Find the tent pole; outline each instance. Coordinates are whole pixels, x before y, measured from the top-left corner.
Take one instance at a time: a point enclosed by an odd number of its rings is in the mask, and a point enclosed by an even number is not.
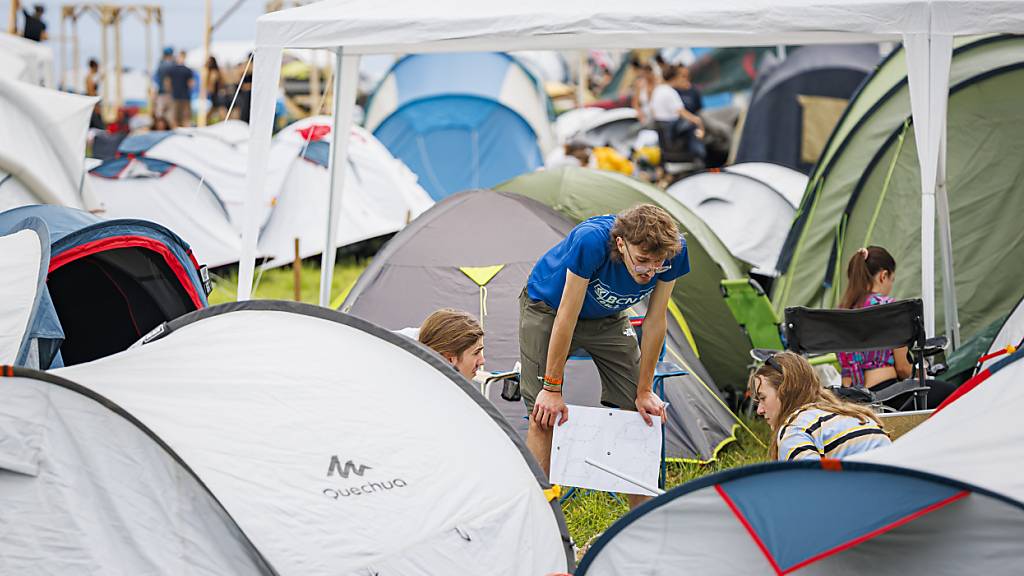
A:
[[[331,290],[336,252],[335,245],[338,221],[342,205],[342,199],[347,163],[347,154],[352,124],[352,114],[355,103],[358,80],[359,56],[343,56],[343,48],[339,47],[336,52],[334,83],[334,99],[332,137],[330,147],[331,154],[330,167],[330,199],[327,230],[321,264],[320,295],[319,302],[321,306],[328,307],[331,301]]]
[[[947,141],[944,121],[940,135],[940,146],[937,167],[937,198],[940,245],[942,256],[945,333],[951,344],[953,351],[960,347],[960,335],[958,313],[958,303],[956,295],[950,213],[946,175],[946,145]]]

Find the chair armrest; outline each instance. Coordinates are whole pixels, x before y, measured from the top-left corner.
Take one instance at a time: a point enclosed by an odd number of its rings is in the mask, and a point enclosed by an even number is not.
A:
[[[930,388],[927,386],[921,386],[919,380],[915,379],[906,379],[898,382],[887,387],[883,390],[876,392],[871,392],[876,402],[885,402],[900,395],[922,391],[927,392]]]

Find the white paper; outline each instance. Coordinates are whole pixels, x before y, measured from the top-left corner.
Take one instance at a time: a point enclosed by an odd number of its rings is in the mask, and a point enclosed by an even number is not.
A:
[[[654,426],[648,426],[637,412],[613,409],[569,405],[569,421],[554,428],[551,453],[550,481],[556,484],[603,491],[647,495],[656,495],[634,484],[603,471],[587,463],[588,458],[648,486],[658,486],[662,440],[661,418],[652,416]]]

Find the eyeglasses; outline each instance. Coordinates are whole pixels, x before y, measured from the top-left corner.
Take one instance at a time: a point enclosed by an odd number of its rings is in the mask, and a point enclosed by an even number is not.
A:
[[[669,264],[658,266],[645,266],[637,265],[628,248],[628,243],[622,242],[633,266],[633,270],[638,274],[646,274],[650,272],[657,273],[662,273],[671,269],[671,265]]]
[[[784,376],[783,370],[781,366],[775,359],[775,354],[769,354],[763,362],[775,370],[780,374]]]

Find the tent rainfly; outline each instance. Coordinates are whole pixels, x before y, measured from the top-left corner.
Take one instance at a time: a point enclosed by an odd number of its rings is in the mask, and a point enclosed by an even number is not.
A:
[[[271,153],[274,165],[283,171],[273,211],[260,236],[260,253],[271,258],[265,266],[279,266],[294,261],[294,238],[299,238],[300,257],[305,258],[322,252],[326,224],[320,217],[327,211],[329,200],[329,182],[328,163],[332,121],[329,117],[320,116],[297,121],[277,134]],[[351,184],[344,198],[335,245],[341,247],[376,237],[395,233],[433,204],[433,200],[417,182],[416,176],[367,131],[354,126],[350,132],[346,180]]]
[[[941,329],[957,347],[1012,310],[1020,298],[1020,279],[1024,270],[1019,255],[1024,246],[1024,237],[1019,233],[1024,207],[1019,199],[1024,190],[1024,166],[1006,159],[1024,155],[1024,112],[1014,95],[1024,92],[1024,38],[1015,35],[957,39],[948,78],[950,112],[942,115],[949,127],[948,143],[943,143],[942,183],[937,192],[944,225],[937,236],[930,227],[922,228],[915,205],[919,191],[922,125],[914,110],[915,68],[908,69],[902,50],[896,50],[864,84],[843,116],[811,177],[796,221],[791,229],[779,261],[780,281],[773,286],[773,302],[779,311],[788,306],[835,306],[846,286],[845,265],[861,246],[882,245],[894,255],[898,272],[892,294],[900,298],[919,297],[925,278],[925,297],[934,290],[941,295],[943,304],[935,313]],[[922,255],[918,239],[921,234],[940,239],[932,251]],[[937,287],[932,285],[934,277],[944,278]]]
[[[509,371],[520,358],[518,298],[537,259],[569,233],[574,223],[543,204],[522,195],[481,190],[459,193],[443,200],[391,240],[366,269],[340,309],[393,330],[420,325],[428,315],[439,308],[452,307],[470,311],[481,320],[486,331],[485,353],[490,371]],[[665,358],[686,370],[690,374],[666,379],[664,394],[669,403],[666,437],[666,456],[671,459],[694,462],[712,461],[721,447],[732,441],[736,420],[719,397],[712,378],[693,352],[682,326],[670,315]],[[578,405],[601,406],[598,372],[591,358],[574,355],[566,365],[567,402]],[[502,400],[500,382],[483,392],[518,432],[525,436],[527,425],[524,403]],[[645,310],[641,304],[632,313],[642,316]]]
[[[701,172],[687,177],[670,186],[666,192],[702,218],[736,258],[749,264],[759,272],[773,277],[777,260],[801,195],[807,184],[807,177],[789,168],[775,164],[757,162],[732,165],[721,170]]]
[[[30,368],[49,367],[63,336],[46,285],[50,251],[49,233],[44,222],[37,217],[28,217],[22,220],[0,226],[0,277],[5,279],[0,291],[0,365],[26,366]]]
[[[683,574],[737,574],[816,575],[877,573],[954,575],[968,573],[1013,574],[1024,562],[1020,536],[1024,531],[1024,479],[1019,470],[1024,455],[1024,429],[1017,425],[1019,408],[1024,399],[1024,354],[1022,350],[975,377],[927,420],[888,446],[841,460],[782,462],[738,468],[687,483],[649,502],[618,521],[593,544],[575,574],[590,576],[641,573],[653,576]]]
[[[79,96],[0,77],[0,126],[3,126],[4,137],[0,139],[0,211],[28,204],[53,204],[82,209],[97,208],[87,182],[83,182],[84,174],[85,147],[90,116],[97,99],[92,97]]]
[[[47,277],[46,282],[64,339],[58,356],[49,359],[40,352],[40,366],[46,368],[82,363],[126,349],[153,328],[161,323],[207,305],[203,276],[205,271],[196,264],[187,245],[172,232],[157,224],[140,220],[103,220],[90,213],[59,206],[39,205],[19,208],[0,213],[0,230],[13,229],[28,218],[44,223],[49,236]]]
[[[543,165],[543,156],[552,146],[549,119],[549,103],[542,85],[523,65],[509,54],[496,53],[420,54],[407,56],[396,62],[367,102],[365,127],[420,178],[420,182],[435,200],[463,190],[488,187]]]
[[[829,136],[851,97],[881,59],[878,46],[873,44],[856,45],[815,45],[798,47],[787,54],[786,59],[760,72],[752,90],[735,159],[736,163],[770,162],[807,174],[814,166]]]
[[[944,206],[942,159],[950,58],[953,36],[999,32],[1024,33],[1024,4],[1010,0],[929,0],[911,3],[904,0],[736,0],[726,3],[716,0],[696,0],[682,4],[672,0],[651,0],[640,10],[625,9],[619,0],[559,3],[548,0],[524,0],[512,3],[398,0],[382,11],[378,3],[367,0],[327,0],[265,15],[257,20],[247,190],[249,194],[239,277],[238,298],[245,301],[251,294],[266,160],[268,156],[282,53],[285,48],[328,48],[336,50],[334,133],[348,133],[356,96],[359,57],[363,54],[450,51],[616,48],[676,46],[682,36],[694,45],[717,46],[879,42],[903,39],[911,77],[909,81],[921,170],[921,255],[926,273],[921,277],[927,333],[934,334],[934,235],[936,220],[936,193]],[[326,247],[334,240],[333,226],[340,208],[344,171],[333,171],[331,209],[325,217],[332,228],[325,240]],[[320,304],[329,304],[334,251],[326,249],[323,256]],[[344,166],[348,143],[332,147],[332,164]],[[939,230],[946,230],[946,218],[939,217]]]
[[[211,267],[217,267],[237,262],[241,248],[240,236],[230,223],[227,210],[208,183],[186,167],[146,156],[120,156],[90,170],[89,177],[92,189],[107,218],[132,218],[148,220],[167,227],[187,241],[194,251],[198,261]]]
[[[76,573],[86,566],[98,572],[251,575],[395,575],[496,573],[527,576],[566,571],[574,563],[560,506],[545,496],[549,485],[522,442],[492,406],[448,364],[414,342],[356,318],[314,306],[279,301],[236,303],[205,309],[161,325],[138,346],[108,358],[48,373],[5,368],[0,388],[0,431],[0,521],[6,528],[0,547],[0,570],[4,573]]]

